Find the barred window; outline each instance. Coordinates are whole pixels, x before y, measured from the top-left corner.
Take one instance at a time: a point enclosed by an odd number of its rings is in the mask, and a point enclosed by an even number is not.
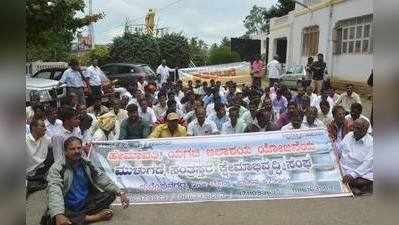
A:
[[[365,16],[357,17],[345,20],[340,21],[336,24],[335,31],[335,38],[334,42],[335,46],[334,50],[334,54],[340,54],[344,55],[353,54],[369,54],[373,52],[372,45],[372,31],[373,15],[367,15]]]
[[[304,28],[303,33],[302,53],[303,56],[308,56],[306,57],[313,56],[314,56],[318,54],[319,36],[319,27],[317,26],[310,26],[312,27],[308,27]]]

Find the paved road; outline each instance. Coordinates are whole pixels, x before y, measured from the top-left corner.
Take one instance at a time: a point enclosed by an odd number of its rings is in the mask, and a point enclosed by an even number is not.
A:
[[[362,225],[375,224],[371,221],[377,214],[374,205],[375,205],[374,198],[370,197],[353,198],[349,197],[313,199],[293,200],[253,201],[227,202],[191,203],[181,204],[148,205],[132,206],[124,211],[119,207],[113,207],[115,215],[111,222],[98,223],[98,225],[175,225],[179,224],[190,225],[241,225],[245,224],[252,225],[342,225]],[[26,208],[26,225],[37,225],[46,206],[45,203],[46,199],[45,192],[43,191],[32,194],[27,201]],[[371,108],[371,101],[362,96],[363,110],[363,114],[370,118]]]
[[[350,197],[336,198],[289,200],[255,201],[225,202],[192,203],[178,204],[150,205],[130,206],[128,209],[124,210],[117,206],[113,207],[114,211],[114,218],[109,222],[96,223],[100,225],[176,225],[180,224],[189,225],[270,225],[360,225],[374,224],[371,220],[377,215],[376,210],[372,206],[376,204],[373,196],[354,198]],[[44,210],[45,206],[45,191],[35,193],[28,198],[26,206],[26,225],[37,225]]]

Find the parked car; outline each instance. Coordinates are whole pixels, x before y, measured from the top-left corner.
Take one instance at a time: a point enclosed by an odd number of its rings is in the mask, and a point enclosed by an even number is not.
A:
[[[111,63],[105,65],[101,67],[101,69],[111,81],[117,80],[117,83],[119,86],[126,87],[129,81],[135,81],[138,77],[142,77],[145,79],[156,79],[156,75],[152,69],[146,64],[138,64],[116,63]]]
[[[43,102],[58,101],[66,97],[66,86],[67,85],[63,84],[59,86],[59,82],[54,80],[41,78],[36,78],[26,77],[26,103],[29,104],[30,100],[31,92],[34,91],[38,92],[38,93],[40,97],[40,102]]]
[[[38,71],[31,76],[34,78],[40,78],[56,80],[60,80],[64,72],[67,68],[47,68]]]

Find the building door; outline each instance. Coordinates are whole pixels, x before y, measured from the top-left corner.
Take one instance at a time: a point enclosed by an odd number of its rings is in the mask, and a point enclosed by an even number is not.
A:
[[[276,53],[279,57],[279,61],[284,64],[286,63],[287,45],[287,38],[280,38],[276,40]]]

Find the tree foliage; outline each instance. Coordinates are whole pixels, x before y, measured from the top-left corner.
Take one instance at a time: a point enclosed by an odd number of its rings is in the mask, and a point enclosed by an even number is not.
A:
[[[100,66],[111,62],[110,60],[109,49],[107,46],[101,45],[96,45],[95,48],[90,50],[83,54],[79,54],[73,55],[73,57],[78,59],[81,65],[90,65],[94,59],[97,59]]]
[[[187,38],[180,33],[170,33],[162,36],[158,39],[160,54],[161,59],[165,59],[169,65],[176,67],[187,67],[189,63],[190,59],[190,47]],[[160,62],[157,63],[160,64]]]
[[[194,37],[192,38],[191,38],[189,42],[190,54],[190,58],[196,66],[201,66],[206,65],[208,58],[208,47],[206,43],[202,40],[197,39],[199,38]]]
[[[280,17],[286,15],[295,8],[295,2],[291,0],[278,0],[276,5],[271,6],[269,9],[263,7],[259,7],[255,5],[253,7],[250,11],[249,15],[245,18],[243,22],[246,29],[246,36],[260,32],[269,33],[270,23],[270,19],[274,17]]]
[[[67,0],[63,1],[57,0],[26,0],[26,26],[25,30],[26,34],[26,48],[27,52],[26,59],[30,61],[31,60],[41,59],[48,60],[64,60],[69,54],[74,33],[79,29],[103,18],[104,14],[96,14],[91,16],[77,17],[77,12],[84,12],[85,4],[84,0]]]
[[[137,32],[135,33],[125,33],[123,36],[114,38],[113,42],[110,48],[110,57],[112,62],[119,63],[143,63],[148,64],[155,68],[160,62],[161,57],[158,43],[156,38],[150,35],[145,34],[143,33]]]
[[[162,59],[165,59],[170,67],[180,66],[181,67],[187,67],[189,63],[192,53],[188,39],[180,33],[174,33],[166,34],[160,37],[156,37],[139,32],[133,33],[125,33],[123,36],[115,38],[110,48],[110,57],[113,62],[138,63],[143,63],[148,64],[154,68],[158,67]]]
[[[222,46],[221,47],[215,48],[212,49],[209,54],[209,63],[210,65],[221,64],[226,63],[237,62],[241,61],[240,56],[237,52],[233,51],[232,52],[230,47]]]

